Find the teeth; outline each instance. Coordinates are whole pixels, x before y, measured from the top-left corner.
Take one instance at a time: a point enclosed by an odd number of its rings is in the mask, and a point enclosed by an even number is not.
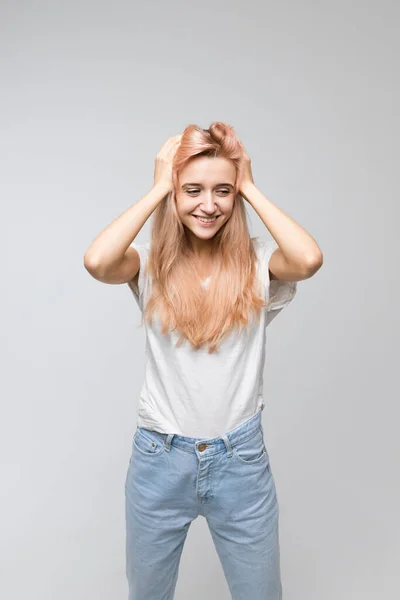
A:
[[[196,216],[196,218],[203,222],[212,222],[216,220],[216,217],[208,219],[207,219],[200,217]]]

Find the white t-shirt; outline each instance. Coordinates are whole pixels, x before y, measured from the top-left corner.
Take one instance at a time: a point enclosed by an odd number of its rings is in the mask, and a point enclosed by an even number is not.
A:
[[[192,437],[211,438],[231,430],[254,415],[260,408],[264,408],[263,395],[263,372],[265,363],[266,329],[271,320],[294,298],[298,283],[269,279],[269,258],[278,245],[274,240],[262,241],[257,237],[252,240],[258,257],[257,272],[262,281],[266,299],[270,296],[273,300],[271,307],[262,309],[258,325],[253,318],[249,332],[234,330],[223,339],[216,354],[209,354],[206,347],[194,351],[186,339],[179,349],[174,347],[180,335],[176,331],[162,334],[159,320],[155,316],[152,327],[144,320],[146,335],[145,362],[145,374],[138,405],[137,422],[138,426],[162,432]],[[130,245],[137,250],[140,256],[140,268],[137,282],[133,279],[127,282],[142,313],[151,294],[151,276],[144,270],[150,249],[150,242],[143,244],[134,242]],[[202,284],[207,285],[208,277]]]

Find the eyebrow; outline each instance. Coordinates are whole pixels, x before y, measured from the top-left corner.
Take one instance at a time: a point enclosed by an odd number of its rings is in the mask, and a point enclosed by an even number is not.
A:
[[[181,189],[191,186],[203,187],[202,184],[198,183],[184,183],[186,184],[182,185]],[[216,187],[223,186],[234,188],[234,187],[232,184],[228,183],[221,183],[216,185]]]

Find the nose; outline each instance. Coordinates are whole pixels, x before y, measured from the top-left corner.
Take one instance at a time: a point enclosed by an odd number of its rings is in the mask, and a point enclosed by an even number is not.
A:
[[[201,206],[203,211],[208,214],[212,214],[214,213],[216,209],[214,197],[212,192],[209,192],[204,194],[202,204]]]

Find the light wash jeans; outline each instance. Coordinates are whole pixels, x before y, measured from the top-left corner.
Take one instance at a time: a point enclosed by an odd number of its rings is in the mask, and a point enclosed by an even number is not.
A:
[[[233,600],[282,600],[278,523],[279,513],[277,496],[268,454],[265,444],[260,409],[258,413],[231,431],[214,438],[192,438],[175,434],[168,434],[138,427],[133,438],[131,455],[125,485],[126,513],[126,571],[129,587],[129,600],[172,600],[177,582],[180,559],[190,523],[200,515],[205,517]]]

